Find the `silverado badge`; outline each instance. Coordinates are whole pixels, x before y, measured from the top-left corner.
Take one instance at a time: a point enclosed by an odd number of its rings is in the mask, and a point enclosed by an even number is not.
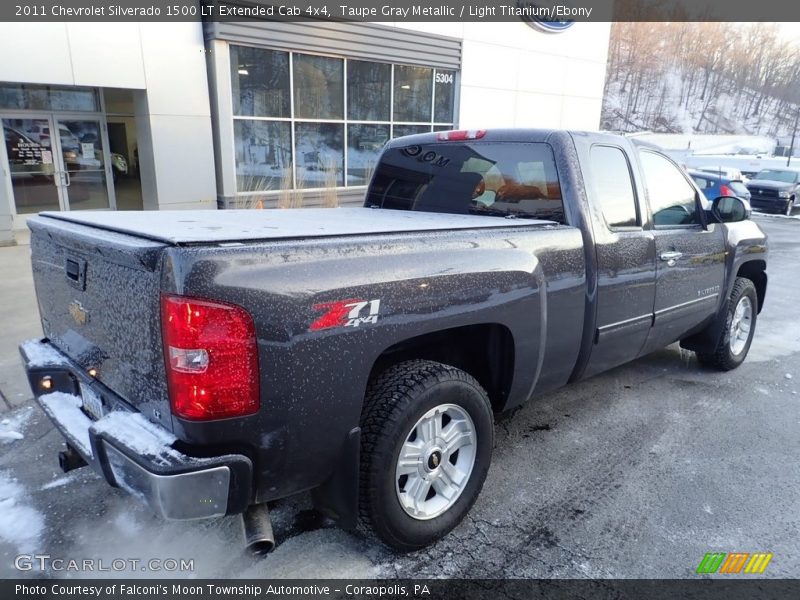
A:
[[[68,310],[73,319],[77,324],[82,326],[86,324],[89,316],[87,311],[82,307],[81,303],[75,300],[70,303]]]

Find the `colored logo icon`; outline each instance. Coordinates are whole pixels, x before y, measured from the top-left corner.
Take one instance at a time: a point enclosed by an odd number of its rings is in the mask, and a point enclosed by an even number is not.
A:
[[[697,568],[695,573],[702,574],[736,574],[740,573],[753,574],[762,574],[766,569],[773,556],[773,553],[728,553],[720,552],[718,553],[706,553]]]

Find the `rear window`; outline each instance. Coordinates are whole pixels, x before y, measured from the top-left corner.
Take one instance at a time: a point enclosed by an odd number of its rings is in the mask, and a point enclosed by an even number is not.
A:
[[[564,223],[563,203],[552,150],[549,145],[541,143],[444,142],[388,149],[382,156],[368,192],[366,205],[392,209],[459,214],[474,214],[545,219]]]
[[[736,181],[732,181],[727,184],[737,195],[745,195],[749,193],[749,192],[745,185],[740,182]]]
[[[713,188],[715,184],[707,179],[695,175],[691,175],[692,178],[701,190],[704,190],[709,188]]]

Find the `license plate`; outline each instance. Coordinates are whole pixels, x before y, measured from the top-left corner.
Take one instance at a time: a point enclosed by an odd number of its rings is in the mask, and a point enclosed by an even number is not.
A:
[[[96,420],[100,419],[104,413],[103,405],[101,397],[88,386],[81,383],[80,388],[84,410],[92,417]]]

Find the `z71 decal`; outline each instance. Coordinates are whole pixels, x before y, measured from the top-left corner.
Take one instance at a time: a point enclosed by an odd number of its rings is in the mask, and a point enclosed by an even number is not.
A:
[[[357,327],[364,324],[376,324],[378,319],[380,306],[380,299],[369,300],[350,299],[333,302],[317,304],[313,306],[314,310],[325,312],[310,325],[309,330],[314,331],[337,327]]]

